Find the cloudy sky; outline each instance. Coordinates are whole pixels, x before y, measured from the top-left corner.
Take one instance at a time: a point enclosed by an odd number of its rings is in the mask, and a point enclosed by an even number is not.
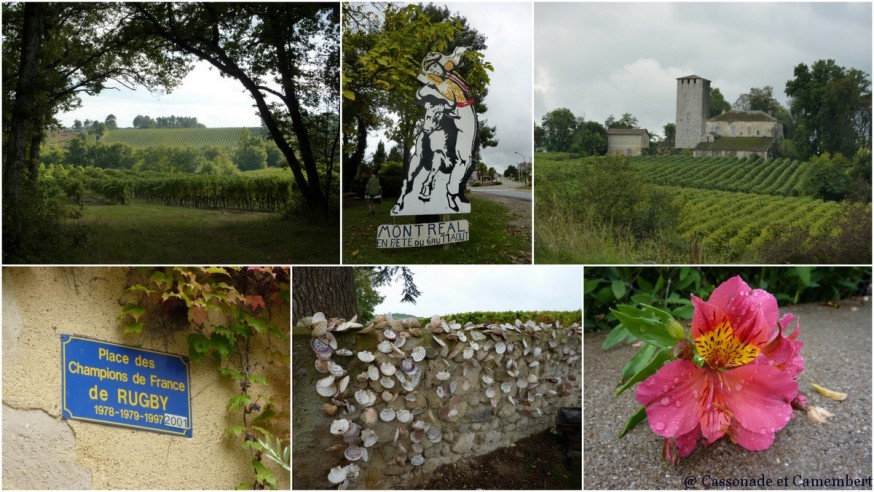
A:
[[[220,76],[217,71],[206,62],[200,61],[179,86],[169,94],[153,94],[142,88],[132,91],[114,83],[107,84],[119,90],[104,90],[99,96],[82,96],[83,103],[81,107],[57,117],[66,126],[72,126],[74,119],[104,120],[107,115],[112,114],[116,116],[119,127],[132,127],[134,117],[141,114],[154,117],[171,115],[195,117],[208,127],[260,127],[260,120],[254,107],[254,102],[238,81]]]
[[[603,123],[611,113],[618,117],[627,111],[637,117],[642,127],[661,132],[662,126],[675,120],[676,78],[693,74],[709,79],[731,104],[751,87],[773,86],[778,100],[786,105],[785,83],[792,78],[794,66],[801,63],[811,64],[820,59],[834,59],[840,66],[858,68],[871,75],[872,45],[872,3],[737,3],[535,3],[535,117],[538,124],[546,112],[565,106],[577,116]]]
[[[494,70],[490,75],[489,93],[485,101],[489,111],[480,116],[480,123],[484,118],[489,125],[497,127],[498,146],[481,150],[483,161],[501,173],[509,165],[517,165],[523,160],[516,152],[525,156],[525,160],[530,160],[533,145],[531,108],[532,104],[532,10],[531,3],[445,3],[451,12],[466,18],[469,25],[485,36],[488,48],[485,52],[485,60],[492,63]],[[385,140],[387,150],[394,145],[385,138],[382,131],[368,137],[367,155],[371,155],[375,150],[380,139]]]
[[[404,313],[424,317],[474,311],[543,310],[579,310],[582,306],[582,269],[578,266],[442,266],[411,266],[416,286],[422,293],[416,304],[401,303],[402,283],[398,282],[379,288],[379,293],[385,297],[383,303],[376,307],[375,313]]]

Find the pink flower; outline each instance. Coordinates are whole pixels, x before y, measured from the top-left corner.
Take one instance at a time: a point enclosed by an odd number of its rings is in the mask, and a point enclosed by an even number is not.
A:
[[[680,359],[672,361],[639,385],[636,400],[645,407],[652,431],[666,438],[664,454],[671,461],[690,454],[701,437],[712,443],[726,435],[746,449],[755,451],[767,449],[774,441],[775,432],[783,428],[792,417],[791,401],[798,395],[797,376],[803,369],[797,327],[789,338],[783,333],[794,317],[790,314],[779,320],[776,298],[762,289],[753,290],[739,277],[733,277],[716,288],[707,302],[692,295],[695,310],[692,322],[692,341],[704,364],[700,367],[690,360]]]

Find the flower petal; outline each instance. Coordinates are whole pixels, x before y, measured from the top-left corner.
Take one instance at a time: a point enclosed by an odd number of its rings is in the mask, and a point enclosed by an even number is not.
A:
[[[753,433],[771,434],[783,428],[792,417],[792,409],[790,403],[798,394],[798,384],[790,375],[771,366],[763,355],[755,361],[743,366],[721,372],[719,376],[723,382],[721,395],[726,407],[740,426]]]
[[[737,421],[733,421],[730,430],[730,434],[733,441],[746,449],[752,451],[759,451],[767,449],[773,442],[775,437],[775,433],[769,431],[763,432],[754,432],[743,427]]]
[[[688,456],[693,450],[701,436],[700,428],[697,427],[688,433],[680,436],[675,439],[675,442],[678,447],[680,457]]]
[[[778,307],[776,299],[772,294],[760,289],[752,290],[739,276],[735,276],[719,285],[710,296],[708,303],[723,312],[729,319],[734,333],[741,341],[762,347],[777,335]]]
[[[679,359],[666,364],[654,374],[638,385],[636,399],[641,404],[647,406],[646,412],[651,429],[657,434],[666,437],[678,437],[693,431],[698,424],[702,410],[700,399],[703,395],[707,376],[706,369],[700,368],[689,360]]]
[[[788,338],[786,335],[789,325],[795,316],[789,313],[780,320],[780,332],[776,338],[763,349],[762,353],[771,361],[773,366],[778,369],[784,371],[795,379],[804,369],[804,360],[800,353],[804,343],[796,340],[800,327],[800,323],[796,323],[793,333]]]

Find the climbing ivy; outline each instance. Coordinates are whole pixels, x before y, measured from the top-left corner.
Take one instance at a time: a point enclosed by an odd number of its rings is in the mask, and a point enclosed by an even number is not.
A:
[[[138,335],[146,331],[168,337],[178,332],[187,333],[190,359],[196,363],[214,363],[220,376],[234,382],[240,392],[228,400],[225,410],[235,423],[225,428],[225,437],[238,441],[251,462],[254,482],[241,484],[238,488],[247,489],[277,488],[274,472],[261,461],[266,458],[290,471],[288,401],[276,401],[276,395],[286,395],[289,385],[266,394],[259,392],[255,388],[271,384],[261,372],[271,364],[281,364],[287,368],[289,363],[287,352],[280,349],[283,345],[287,347],[288,327],[278,327],[270,321],[274,306],[289,306],[289,272],[287,268],[262,267],[226,268],[217,267],[135,268],[130,273],[119,319],[126,334]],[[270,361],[254,360],[251,352],[256,348],[268,350]]]

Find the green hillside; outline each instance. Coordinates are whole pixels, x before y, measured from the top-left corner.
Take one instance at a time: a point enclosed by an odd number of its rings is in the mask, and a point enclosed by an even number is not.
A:
[[[203,147],[207,146],[228,147],[234,147],[243,128],[171,128],[149,129],[120,129],[109,132],[101,139],[101,143],[109,145],[117,143],[121,143],[133,147],[165,146],[186,147]],[[260,134],[262,130],[257,128],[247,128],[251,134]]]

